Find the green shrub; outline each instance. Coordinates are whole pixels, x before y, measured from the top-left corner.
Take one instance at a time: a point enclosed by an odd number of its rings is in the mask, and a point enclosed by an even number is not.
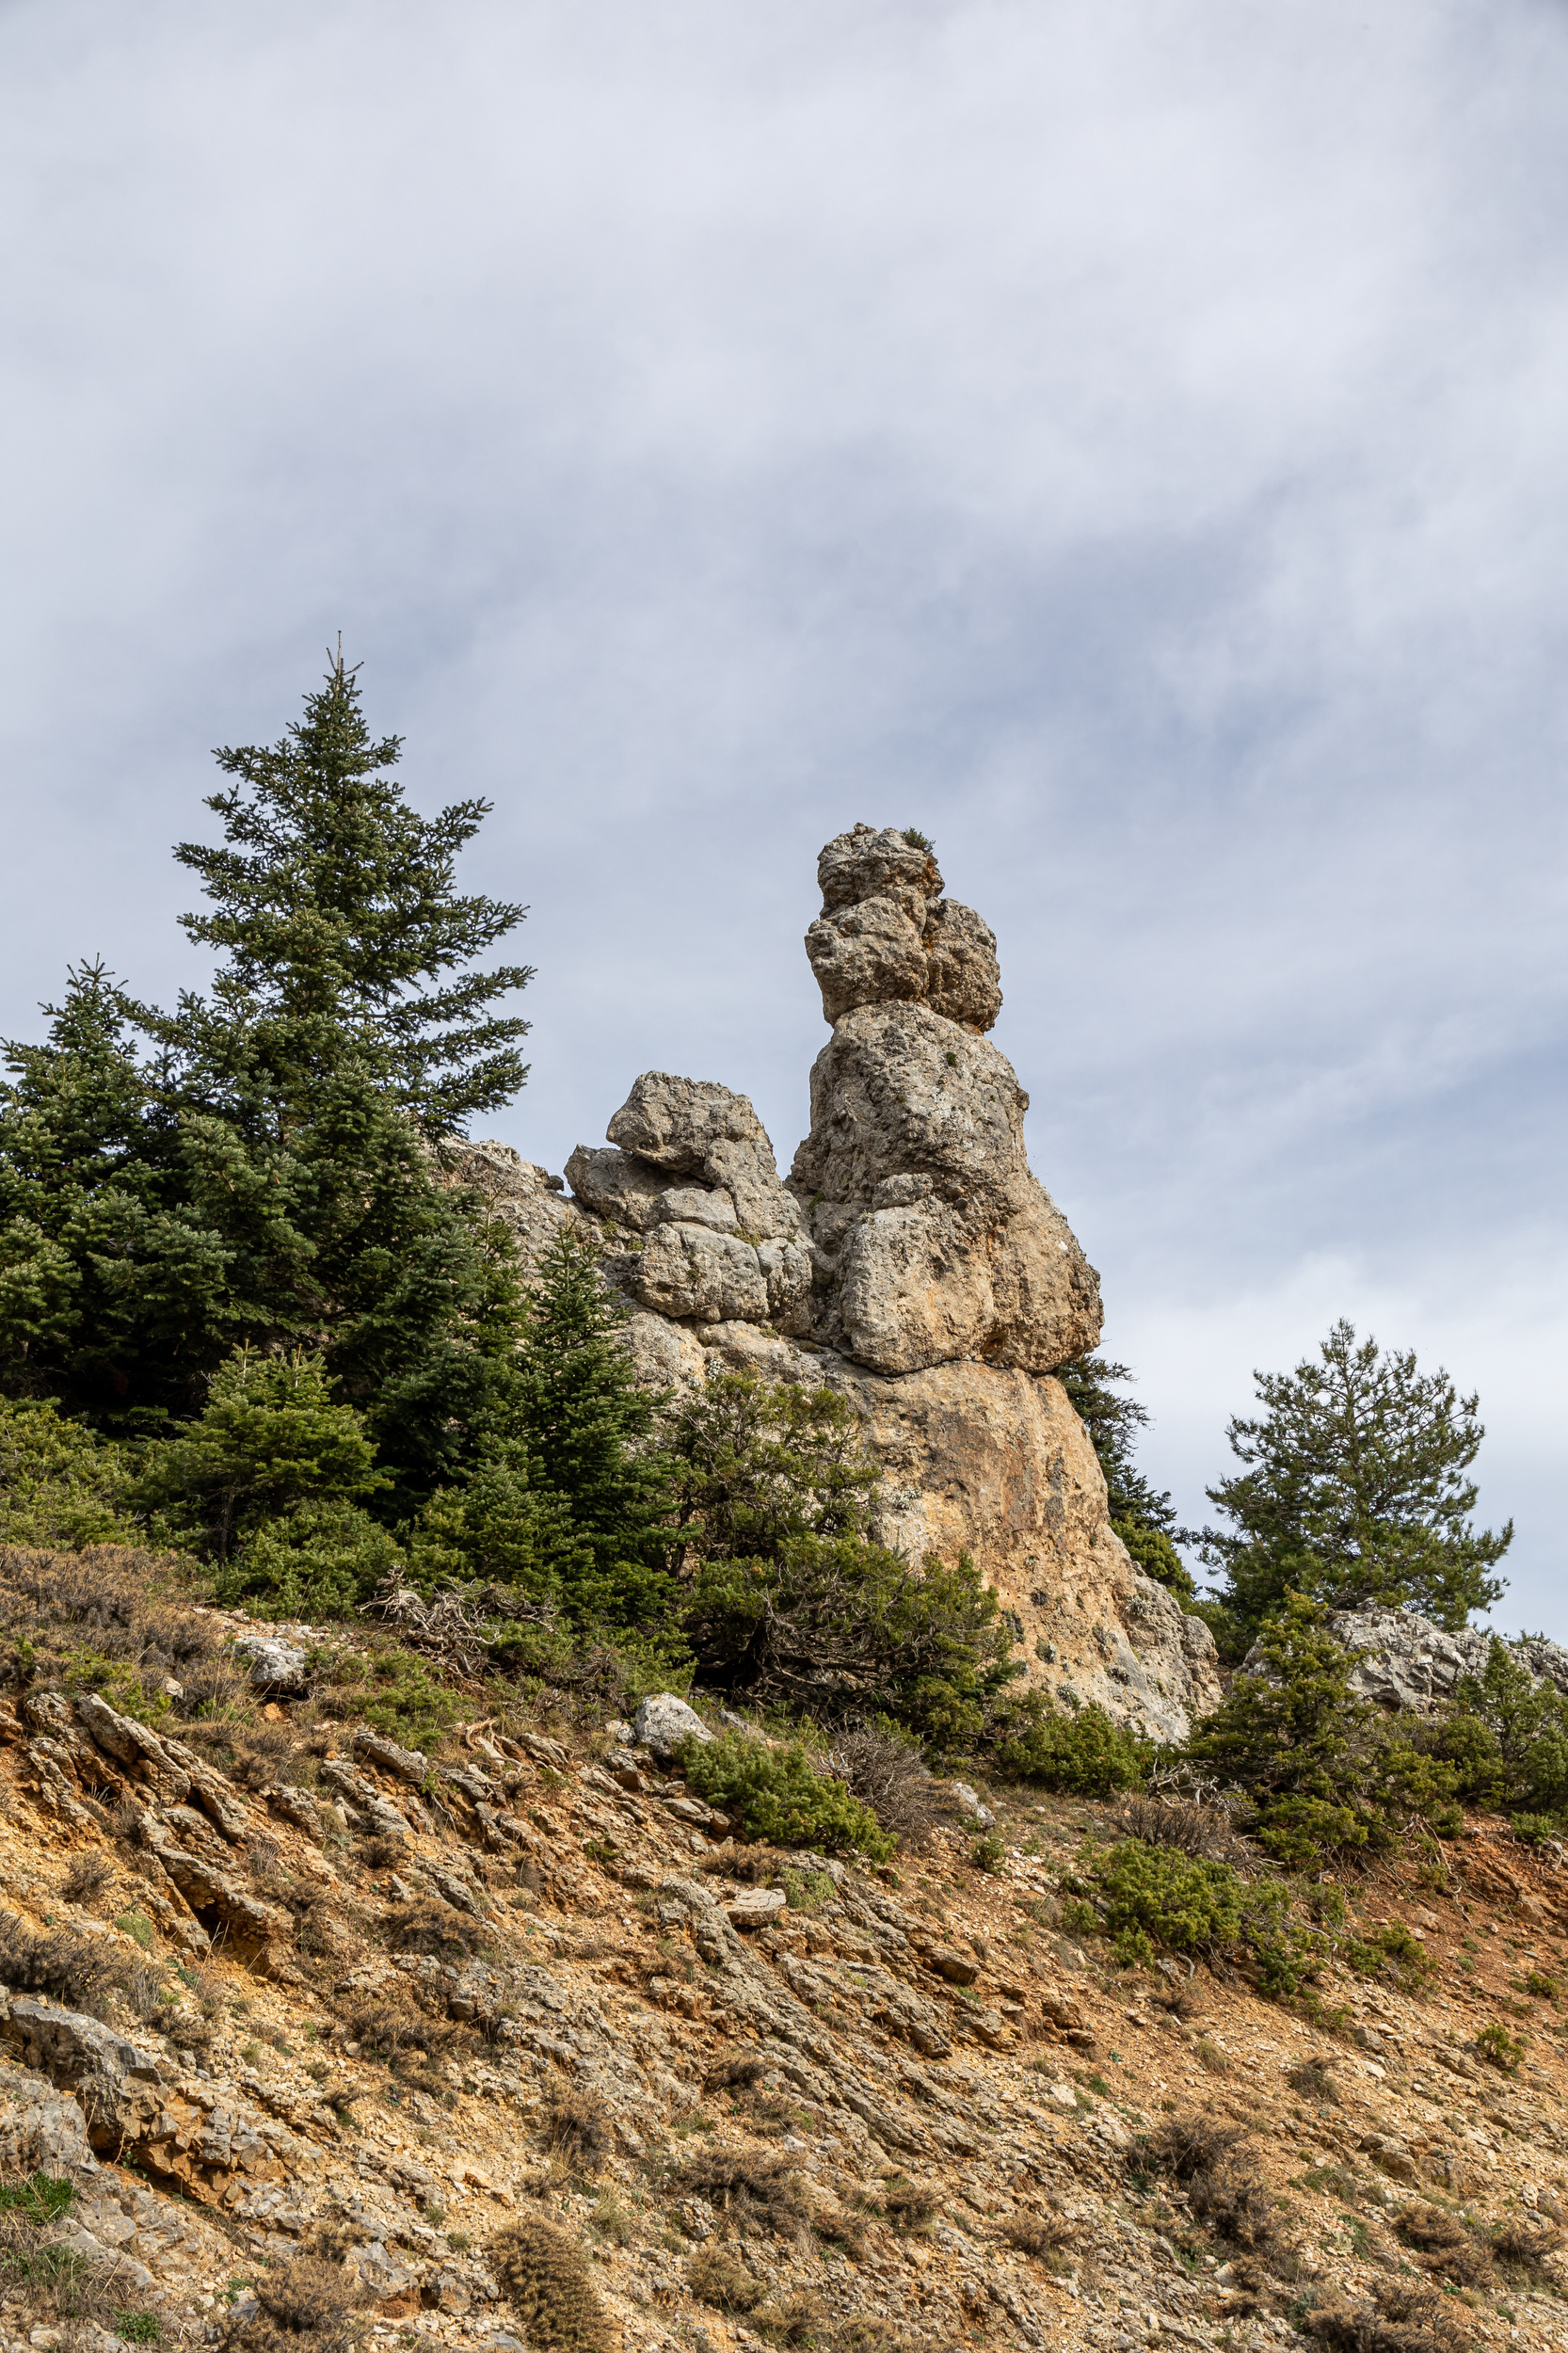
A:
[[[423,1750],[436,1741],[456,1722],[461,1707],[457,1694],[439,1678],[425,1659],[391,1644],[383,1650],[319,1653],[311,1664],[327,1664],[334,1686],[334,1701],[344,1714],[361,1719],[374,1729],[413,1750]]]
[[[818,1773],[807,1750],[799,1742],[770,1750],[759,1740],[730,1731],[715,1743],[688,1740],[680,1753],[689,1786],[711,1804],[735,1818],[746,1838],[786,1846],[808,1846],[825,1850],[856,1849],[880,1862],[893,1853],[897,1841],[881,1832],[873,1813],[852,1796],[843,1783]]]
[[[1526,1844],[1539,1845],[1562,1836],[1563,1823],[1560,1816],[1522,1813],[1512,1816],[1511,1825],[1513,1834]]]
[[[1046,1788],[1088,1797],[1102,1797],[1137,1785],[1144,1778],[1155,1753],[1154,1743],[1113,1722],[1100,1706],[1091,1704],[1071,1714],[1051,1714],[1034,1693],[1013,1705],[1006,1726],[996,1739],[993,1753],[998,1769]]]
[[[60,1416],[55,1401],[20,1402],[0,1398],[0,1542],[27,1546],[74,1548],[97,1543],[136,1543],[137,1534],[120,1508],[127,1481],[126,1459],[119,1446],[100,1441],[86,1426]]]
[[[1175,1849],[1128,1839],[1092,1855],[1076,1884],[1080,1895],[1096,1897],[1119,1959],[1128,1964],[1152,1961],[1160,1949],[1211,1958],[1246,1951],[1252,1956],[1263,1991],[1273,1993],[1293,1992],[1316,1971],[1321,1942],[1293,1920],[1288,1890],[1272,1880],[1246,1881],[1227,1864],[1189,1858]]]
[[[216,1575],[216,1598],[224,1606],[243,1605],[258,1617],[319,1619],[344,1617],[370,1599],[384,1579],[402,1566],[404,1556],[393,1537],[361,1508],[344,1499],[311,1502],[255,1527]]]
[[[1494,2021],[1479,2031],[1475,2038],[1475,2047],[1479,2056],[1503,2072],[1511,2073],[1516,2073],[1525,2056],[1526,2044],[1522,2040],[1513,2036],[1498,2022]]]

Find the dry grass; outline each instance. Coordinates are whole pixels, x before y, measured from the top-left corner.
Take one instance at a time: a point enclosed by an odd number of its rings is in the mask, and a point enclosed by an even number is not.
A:
[[[1399,2282],[1380,2291],[1376,2308],[1337,2301],[1307,2312],[1299,2324],[1301,2330],[1331,2353],[1464,2353],[1470,2341],[1447,2299],[1438,2292],[1420,2284]]]
[[[60,1893],[65,1901],[81,1904],[91,1904],[100,1898],[114,1878],[114,1866],[108,1856],[100,1849],[90,1849],[74,1857],[61,1883]]]
[[[13,1913],[0,1912],[0,1982],[17,1992],[46,1994],[74,2009],[101,2014],[111,1992],[122,1985],[126,1971],[115,1953],[102,1944],[61,1928],[40,1934]]]
[[[766,2290],[737,2259],[719,2248],[705,2248],[693,2259],[687,2273],[688,2283],[695,2295],[722,2312],[744,2314],[752,2313],[764,2297]]]
[[[1014,2216],[1003,2227],[1002,2236],[1006,2244],[1031,2257],[1054,2276],[1064,2276],[1071,2267],[1070,2248],[1073,2234],[1071,2226],[1060,2215],[1037,2214]]]
[[[1404,2245],[1417,2254],[1425,2268],[1442,2278],[1460,2285],[1474,2284],[1487,2277],[1492,2270],[1492,2251],[1458,2217],[1439,2207],[1425,2205],[1403,2210],[1394,2220],[1392,2229]]]
[[[424,1954],[453,1961],[468,1957],[486,1941],[487,1932],[482,1923],[432,1897],[422,1897],[404,1906],[390,1909],[382,1917],[381,1929],[388,1945],[393,1951]]]
[[[582,2173],[592,2173],[613,2149],[615,2137],[611,2111],[598,2095],[576,2087],[562,2087],[552,2095],[547,2111],[546,2138],[550,2153]]]
[[[301,2253],[286,2265],[259,2272],[252,2289],[258,2308],[230,2321],[220,2340],[222,2353],[344,2353],[368,2332],[375,2314],[357,2279],[323,2253]]]
[[[1340,2095],[1324,2061],[1315,2057],[1299,2062],[1287,2071],[1286,2080],[1301,2098],[1318,2105],[1338,2104]]]
[[[888,2219],[897,2229],[906,2232],[923,2231],[938,2211],[941,2201],[936,2192],[925,2185],[911,2182],[901,2174],[888,2179],[882,2185],[881,2203]]]
[[[390,1988],[375,2000],[356,2002],[344,2014],[345,2041],[358,2042],[363,2056],[393,2064],[418,2055],[430,2059],[445,2050],[455,2039],[456,2030],[448,2022],[432,2019],[405,1993]]]
[[[491,2241],[488,2249],[494,2277],[520,2320],[531,2353],[613,2353],[616,2333],[596,2292],[583,2249],[563,2232],[539,2219],[525,2217],[514,2223]]]
[[[1137,2147],[1135,2162],[1166,2172],[1184,2185],[1193,2217],[1229,2243],[1246,2251],[1257,2251],[1274,2237],[1274,2209],[1265,2182],[1250,2156],[1250,2137],[1243,2129],[1200,2112],[1183,2119],[1170,2119],[1153,2127]]]
[[[41,2325],[60,2329],[65,2346],[73,2346],[82,2333],[92,2329],[127,2329],[142,2340],[155,2340],[157,2329],[153,2316],[141,2309],[139,2294],[122,2278],[118,2261],[94,2262],[56,2239],[57,2227],[68,2218],[75,2195],[72,2183],[39,2173],[24,2181],[0,2185],[0,2277],[8,2294],[22,2296],[21,2306],[8,2308],[6,2320],[11,2332]]]
[[[743,2152],[709,2150],[695,2153],[672,2170],[666,2185],[678,2196],[705,2198],[729,2217],[742,2233],[760,2228],[780,2237],[798,2237],[810,2223],[810,2210],[802,2193],[798,2172],[788,2159]]]

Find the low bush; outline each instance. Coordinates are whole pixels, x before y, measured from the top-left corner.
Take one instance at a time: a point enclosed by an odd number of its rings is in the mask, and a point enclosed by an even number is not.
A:
[[[1480,2030],[1475,2037],[1475,2048],[1479,2057],[1504,2073],[1516,2073],[1525,2055],[1526,2045],[1522,2040],[1512,2035],[1499,2022],[1494,2021]]]
[[[1054,2276],[1064,2276],[1072,2266],[1068,2251],[1073,2238],[1072,2226],[1061,2216],[1034,2214],[1012,2217],[1003,2226],[1002,2236],[1006,2244],[1034,2260]]]
[[[547,2108],[546,2139],[551,2153],[582,2172],[593,2171],[614,2147],[614,2129],[610,2111],[602,2100],[590,2091],[575,2087],[562,2086],[552,2093]]]
[[[760,2228],[785,2238],[798,2235],[810,2222],[810,2209],[804,2196],[798,2172],[789,2158],[714,2149],[693,2154],[671,2171],[667,2184],[677,2197],[703,2197],[730,2217],[740,2233]]]
[[[760,1740],[731,1731],[713,1743],[687,1740],[680,1754],[689,1787],[717,1809],[730,1816],[746,1837],[791,1847],[809,1846],[827,1851],[858,1850],[880,1862],[894,1852],[897,1841],[881,1831],[871,1809],[851,1795],[844,1784],[819,1771],[815,1760],[802,1743],[771,1750]]]
[[[223,2353],[344,2353],[370,2332],[376,2313],[357,2277],[325,2255],[304,2251],[283,2265],[258,2270],[251,2288],[256,2309],[238,2308],[218,2340]]]
[[[61,1885],[61,1896],[69,1902],[89,1904],[102,1895],[114,1878],[114,1867],[109,1858],[101,1849],[90,1849],[73,1858]]]
[[[1240,1864],[1256,1860],[1244,1841],[1239,1838],[1230,1817],[1223,1805],[1193,1801],[1167,1792],[1152,1793],[1133,1792],[1116,1811],[1115,1825],[1125,1835],[1148,1845],[1169,1847],[1193,1859]]]
[[[617,2336],[594,2285],[583,2248],[563,2232],[543,2220],[526,2217],[511,2224],[490,2242],[488,2251],[494,2276],[520,2322],[532,2353],[613,2353]]]
[[[1112,1721],[1101,1707],[1092,1704],[1067,1714],[1051,1713],[1034,1693],[1014,1704],[996,1736],[991,1753],[1000,1771],[1053,1791],[1100,1799],[1136,1786],[1144,1778],[1155,1754],[1154,1744]]]
[[[1186,2118],[1167,2120],[1152,2128],[1134,2147],[1133,2163],[1141,2169],[1165,2171],[1184,2186],[1192,2215],[1224,2240],[1244,2250],[1255,2251],[1268,2245],[1274,2233],[1274,2210],[1265,2182],[1249,2155],[1250,2140],[1245,2131],[1200,2113]]]
[[[486,1939],[483,1923],[433,1897],[420,1897],[407,1904],[390,1909],[382,1917],[382,1930],[389,1947],[396,1952],[430,1955],[454,1961],[473,1953]]]
[[[1401,2242],[1418,2256],[1426,2269],[1458,2285],[1472,2285],[1486,2278],[1492,2268],[1492,2251],[1456,2216],[1432,2205],[1405,2209],[1394,2219],[1393,2230]]]
[[[721,2248],[705,2248],[695,2257],[688,2269],[687,2279],[694,2295],[726,2313],[751,2313],[765,2297],[765,2288],[739,2262]]]
[[[917,1853],[929,1845],[934,1830],[951,1809],[942,1787],[924,1762],[919,1742],[886,1718],[839,1730],[831,1738],[823,1761],[857,1800],[872,1808],[883,1831],[895,1837],[903,1849]]]
[[[417,2055],[427,2058],[436,2057],[452,2043],[456,2030],[448,2022],[433,2019],[408,1995],[390,1989],[375,2001],[359,2001],[346,2013],[344,2041],[357,2042],[365,2057],[394,2064]]]
[[[0,1983],[21,1993],[47,1994],[72,2008],[101,2015],[109,1994],[123,1979],[123,1965],[105,1945],[64,1929],[39,1934],[14,1914],[0,1913]]]
[[[1338,2105],[1340,2094],[1324,2062],[1317,2058],[1309,2058],[1299,2062],[1287,2071],[1286,2080],[1300,2097],[1315,2105]]]
[[[1119,1959],[1128,1964],[1151,1961],[1160,1949],[1213,1959],[1248,1957],[1265,1993],[1293,1993],[1314,1973],[1321,1941],[1293,1919],[1288,1890],[1275,1880],[1246,1880],[1226,1864],[1190,1859],[1175,1849],[1151,1847],[1131,1838],[1092,1854],[1072,1885],[1080,1897],[1095,1897]]]

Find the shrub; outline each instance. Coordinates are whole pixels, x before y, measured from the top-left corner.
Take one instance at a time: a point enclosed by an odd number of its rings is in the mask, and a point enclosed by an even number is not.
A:
[[[1505,2073],[1516,2073],[1524,2057],[1526,2045],[1522,2040],[1512,2035],[1499,2022],[1494,2021],[1480,2030],[1474,2040],[1474,2047],[1480,2057]]]
[[[109,1992],[121,1978],[122,1967],[98,1942],[61,1929],[39,1935],[14,1914],[0,1913],[0,1982],[21,1993],[46,1993],[72,2008],[100,2013]]]
[[[1133,2160],[1140,2167],[1166,2172],[1184,2185],[1193,2216],[1225,2238],[1246,2250],[1262,2248],[1272,2234],[1272,2209],[1265,2183],[1248,2155],[1249,2138],[1243,2130],[1202,2114],[1161,2121],[1134,2145]]]
[[[798,2172],[788,2158],[713,2149],[690,2155],[669,2175],[670,2186],[678,2196],[705,2198],[730,2217],[739,2231],[762,2228],[778,2236],[793,2237],[809,2223],[810,2211],[802,2193]]]
[[[216,1599],[227,1607],[242,1604],[260,1618],[319,1619],[345,1616],[371,1598],[384,1579],[397,1569],[404,1558],[394,1539],[360,1507],[344,1499],[308,1502],[259,1525],[219,1570],[216,1584]]]
[[[61,1417],[55,1401],[21,1402],[0,1398],[0,1543],[31,1546],[62,1546],[135,1542],[135,1529],[120,1509],[127,1480],[126,1460],[119,1446],[103,1442],[82,1424]]]
[[[1169,1847],[1192,1858],[1236,1864],[1254,1859],[1244,1842],[1238,1837],[1229,1815],[1223,1805],[1191,1801],[1165,1791],[1156,1794],[1133,1792],[1117,1810],[1115,1824],[1126,1835],[1148,1845]]]
[[[919,1742],[886,1717],[835,1732],[824,1753],[824,1762],[855,1797],[872,1809],[883,1830],[896,1838],[903,1849],[917,1853],[929,1844],[932,1833],[948,1809],[942,1788],[923,1761]]]
[[[460,1710],[458,1697],[419,1656],[390,1643],[383,1649],[328,1652],[312,1662],[328,1669],[332,1678],[334,1705],[345,1715],[358,1718],[408,1749],[424,1750],[433,1746],[456,1721]]]
[[[1421,2258],[1425,2267],[1459,2284],[1473,2284],[1485,2278],[1492,2268],[1491,2251],[1458,2217],[1439,2208],[1428,2205],[1406,2209],[1396,2217],[1393,2226],[1396,2235]]]
[[[843,1783],[821,1773],[806,1748],[795,1742],[776,1751],[751,1737],[731,1732],[713,1743],[688,1740],[680,1754],[689,1785],[709,1802],[736,1820],[745,1836],[790,1847],[809,1846],[826,1850],[857,1849],[881,1862],[893,1852],[897,1840],[882,1833],[872,1811],[850,1794]]]
[[[258,2310],[232,2318],[220,2339],[222,2353],[342,2353],[368,2333],[375,2314],[357,2278],[325,2255],[304,2251],[283,2266],[258,2271],[251,2288]]]
[[[1071,2266],[1066,2250],[1072,2241],[1072,2227],[1060,2216],[1034,2214],[1011,2217],[1003,2226],[1002,2236],[1008,2245],[1039,2262],[1046,2270],[1056,2276],[1064,2275]]]
[[[520,2319],[533,2353],[614,2353],[615,2331],[594,2286],[584,2250],[567,2233],[541,2220],[527,2217],[512,2224],[490,2242],[488,2250],[494,2276]]]
[[[485,1939],[485,1929],[479,1921],[433,1897],[421,1897],[403,1906],[389,1909],[382,1916],[382,1930],[389,1946],[395,1951],[432,1955],[448,1960],[460,1960],[474,1952]]]
[[[1316,2105],[1338,2105],[1340,2095],[1324,2062],[1317,2058],[1309,2058],[1299,2062],[1287,2072],[1286,2080],[1300,2097]]]
[[[998,1874],[1006,1856],[1005,1842],[993,1831],[988,1831],[971,1842],[968,1854],[969,1866],[984,1874]]]
[[[1035,1693],[1015,1704],[995,1740],[993,1753],[998,1769],[1046,1788],[1086,1797],[1105,1797],[1141,1783],[1154,1755],[1154,1744],[1112,1721],[1103,1709],[1092,1704],[1064,1716],[1048,1712]]]
[[[548,2107],[546,2137],[551,2152],[583,2171],[591,2171],[613,2147],[614,2134],[610,2110],[595,2093],[575,2088],[562,2087],[552,2094]]]
[[[766,2290],[738,2261],[719,2248],[705,2248],[695,2257],[687,2271],[688,2282],[695,2296],[727,2313],[751,2313],[763,2299]]]
[[[358,2041],[364,2056],[394,2064],[412,2054],[434,2057],[452,2041],[455,2030],[449,2023],[434,2020],[403,1993],[391,1988],[373,2002],[359,2002],[349,2010],[345,2022],[348,2041]]]
[[[1251,1952],[1265,1992],[1294,1992],[1316,1965],[1317,1941],[1292,1919],[1288,1891],[1275,1881],[1245,1881],[1229,1865],[1191,1859],[1172,1849],[1153,1848],[1129,1838],[1092,1856],[1079,1888],[1096,1893],[1104,1908],[1104,1925],[1125,1962],[1150,1961],[1159,1948],[1209,1958],[1240,1951]]]
[[[69,1902],[88,1904],[99,1897],[114,1877],[114,1865],[101,1849],[93,1849],[77,1855],[72,1861],[61,1884],[61,1896]]]

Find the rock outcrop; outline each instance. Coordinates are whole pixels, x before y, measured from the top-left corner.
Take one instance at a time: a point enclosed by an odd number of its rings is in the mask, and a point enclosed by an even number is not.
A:
[[[930,847],[894,830],[858,825],[827,844],[818,863],[824,907],[805,943],[833,1032],[811,1074],[811,1128],[781,1182],[770,1141],[747,1097],[714,1082],[645,1072],[608,1125],[606,1146],[576,1148],[560,1181],[499,1144],[469,1146],[457,1168],[535,1258],[565,1222],[581,1221],[603,1241],[606,1274],[632,1305],[631,1341],[643,1378],[676,1390],[700,1384],[711,1368],[839,1388],[854,1402],[885,1471],[877,1533],[916,1558],[970,1552],[1008,1611],[1030,1680],[1067,1705],[1092,1700],[1169,1739],[1221,1696],[1208,1629],[1137,1569],[1110,1527],[1100,1466],[1054,1369],[1096,1344],[1102,1324],[1097,1278],[1063,1215],[1029,1167],[1022,1126],[1029,1100],[1006,1057],[984,1036],[1001,1006],[995,938],[977,914],[948,900]]]
[[[1493,1634],[1480,1626],[1449,1631],[1414,1613],[1392,1609],[1330,1612],[1327,1624],[1340,1641],[1360,1654],[1349,1681],[1352,1691],[1390,1712],[1433,1713],[1450,1702],[1462,1677],[1480,1678],[1485,1673]],[[1524,1637],[1504,1645],[1512,1660],[1532,1677],[1568,1694],[1568,1649],[1543,1637]],[[1255,1672],[1262,1663],[1261,1646],[1256,1644],[1243,1662],[1243,1672]]]

